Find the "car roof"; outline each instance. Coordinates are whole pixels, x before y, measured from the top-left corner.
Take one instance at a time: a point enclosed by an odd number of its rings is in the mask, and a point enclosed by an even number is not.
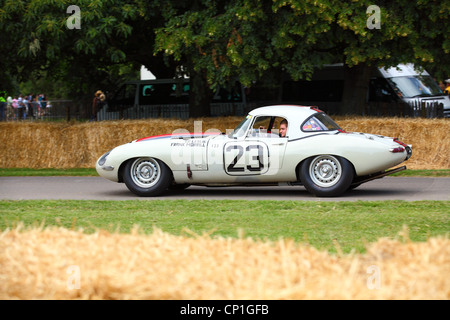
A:
[[[257,108],[248,113],[253,116],[260,115],[267,115],[280,116],[285,118],[296,117],[301,118],[305,118],[319,111],[317,107],[310,106],[290,105],[272,105],[270,106],[266,106]]]

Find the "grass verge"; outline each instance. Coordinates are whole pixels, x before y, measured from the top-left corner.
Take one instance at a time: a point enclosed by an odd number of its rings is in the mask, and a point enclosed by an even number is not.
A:
[[[154,226],[173,235],[210,234],[214,237],[250,237],[263,240],[291,239],[300,243],[306,243],[320,250],[351,252],[364,252],[366,244],[383,237],[394,239],[407,227],[408,233],[407,238],[413,241],[424,241],[430,237],[441,235],[447,235],[450,229],[449,218],[449,201],[423,201],[411,202],[395,201],[373,202],[368,201],[350,202],[266,201],[225,200],[215,201],[207,200],[139,201],[70,201],[28,200],[26,201],[0,201],[0,229],[13,228],[22,222],[25,227],[46,226],[59,226],[71,229],[83,228],[85,232],[90,233],[100,229],[116,232],[127,233],[137,224],[144,233],[152,233]]]
[[[44,168],[40,169],[20,168],[0,168],[0,176],[99,176],[94,168],[86,168],[66,169]]]

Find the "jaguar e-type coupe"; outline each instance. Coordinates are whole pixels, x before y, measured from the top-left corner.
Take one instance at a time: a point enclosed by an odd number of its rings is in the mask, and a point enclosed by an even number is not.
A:
[[[337,196],[366,182],[406,169],[406,165],[388,170],[409,159],[412,154],[412,147],[396,139],[379,135],[344,131],[327,115],[316,107],[287,105],[277,105],[253,109],[234,130],[224,133],[209,130],[204,133],[175,132],[171,134],[142,138],[117,147],[101,156],[96,163],[96,169],[99,175],[114,182],[124,182],[130,191],[140,196],[158,196],[170,189],[181,190],[191,185],[212,186],[302,185],[313,195],[324,197]]]

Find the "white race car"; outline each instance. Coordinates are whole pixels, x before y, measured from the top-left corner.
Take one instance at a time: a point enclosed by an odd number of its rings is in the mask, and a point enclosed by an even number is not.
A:
[[[191,185],[216,186],[259,185],[302,185],[313,195],[326,197],[337,196],[366,182],[407,168],[405,166],[386,171],[410,158],[413,148],[396,139],[373,134],[344,132],[328,115],[314,107],[286,105],[277,105],[258,108],[251,111],[237,127],[226,134],[211,130],[204,133],[176,132],[172,134],[143,138],[117,147],[103,155],[97,160],[96,169],[100,176],[116,182],[124,182],[130,191],[140,196],[157,196],[169,189],[183,189]]]

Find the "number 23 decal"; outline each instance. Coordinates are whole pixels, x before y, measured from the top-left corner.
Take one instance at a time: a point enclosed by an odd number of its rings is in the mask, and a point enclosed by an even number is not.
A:
[[[248,143],[229,143],[224,146],[224,163],[226,172],[231,175],[240,175],[263,174],[268,170],[269,164],[268,148],[266,144],[258,142],[250,142]]]

